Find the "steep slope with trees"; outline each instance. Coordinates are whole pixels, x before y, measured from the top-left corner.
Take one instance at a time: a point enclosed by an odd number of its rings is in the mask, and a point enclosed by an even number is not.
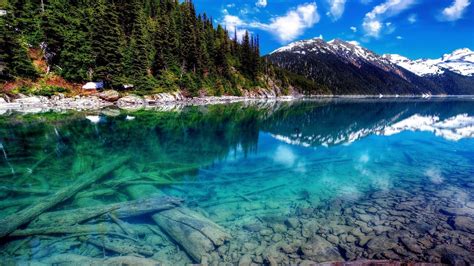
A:
[[[108,88],[123,89],[125,85],[132,85],[135,92],[143,94],[166,91],[185,90],[192,96],[204,93],[213,95],[230,94],[239,95],[242,89],[250,89],[267,86],[264,77],[274,72],[272,67],[264,67],[261,60],[258,37],[246,33],[241,40],[229,36],[229,31],[220,25],[214,25],[212,19],[203,14],[198,15],[192,2],[188,0],[181,3],[177,0],[28,0],[10,0],[4,5],[8,15],[0,17],[1,28],[1,79],[5,81],[16,79],[34,79],[39,76],[56,75],[70,82],[79,83],[90,81],[103,81]],[[46,73],[34,68],[27,51],[40,48],[47,65]]]

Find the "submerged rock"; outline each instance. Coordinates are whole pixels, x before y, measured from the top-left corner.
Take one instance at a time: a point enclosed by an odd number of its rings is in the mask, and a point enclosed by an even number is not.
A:
[[[367,244],[367,248],[373,253],[378,253],[386,251],[396,247],[397,246],[397,242],[389,238],[384,235],[382,235],[371,239],[370,240]]]
[[[342,256],[339,252],[337,247],[320,237],[315,237],[311,239],[311,243],[308,243],[301,246],[302,258],[305,260],[310,260],[318,262],[323,262],[343,260]]]
[[[416,240],[411,238],[405,237],[400,238],[400,240],[405,247],[410,251],[414,253],[415,253],[419,254],[423,252],[423,250],[418,244]]]
[[[459,230],[467,232],[474,233],[474,219],[469,217],[463,216],[458,216],[451,220],[450,219],[450,224],[457,230]]]
[[[458,246],[454,245],[441,245],[435,248],[435,252],[439,254],[441,257],[441,262],[446,263],[452,265],[471,265],[474,261],[474,255],[473,253]]]
[[[464,216],[473,215],[474,217],[474,209],[468,208],[442,208],[441,207],[440,212],[446,215],[460,215]]]
[[[250,254],[246,254],[240,258],[239,262],[239,266],[250,266],[252,263],[252,256]]]
[[[288,227],[293,229],[298,227],[299,226],[299,222],[298,219],[294,218],[290,218],[286,219],[285,223]]]

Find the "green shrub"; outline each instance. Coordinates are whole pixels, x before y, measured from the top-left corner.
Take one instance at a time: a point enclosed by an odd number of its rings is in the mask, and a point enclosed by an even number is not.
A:
[[[61,93],[67,93],[70,91],[67,89],[59,86],[51,85],[43,85],[45,86],[37,87],[39,88],[23,86],[16,88],[12,91],[12,93],[17,94],[22,93],[20,94],[30,95],[41,96],[45,96],[49,97]]]

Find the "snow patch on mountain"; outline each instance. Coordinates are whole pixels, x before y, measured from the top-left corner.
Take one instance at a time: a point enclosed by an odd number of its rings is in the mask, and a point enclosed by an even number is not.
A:
[[[447,70],[465,76],[474,76],[474,52],[467,48],[466,48],[456,50],[449,54],[446,54],[442,57],[438,59],[425,59],[411,60],[405,57],[395,54],[388,54],[383,56],[383,57],[400,66],[420,76],[439,75],[443,74]]]
[[[443,75],[447,70],[465,76],[474,76],[474,52],[467,48],[459,49],[444,55],[438,59],[425,59],[411,60],[401,55],[395,54],[386,54],[381,56],[361,46],[358,42],[350,41],[344,41],[337,39],[326,42],[320,36],[312,39],[299,41],[291,43],[272,52],[271,54],[287,52],[304,55],[311,54],[333,54],[359,67],[364,63],[369,63],[387,71],[392,72],[406,79],[399,67],[407,70],[419,76]]]
[[[360,68],[365,64],[373,65],[384,70],[385,71],[394,73],[405,79],[406,78],[397,65],[393,63],[389,60],[361,46],[358,42],[350,41],[348,42],[337,39],[325,42],[322,38],[318,37],[309,40],[297,41],[273,51],[271,54],[286,52],[303,55],[312,54],[331,54],[336,56],[342,60],[355,66]]]

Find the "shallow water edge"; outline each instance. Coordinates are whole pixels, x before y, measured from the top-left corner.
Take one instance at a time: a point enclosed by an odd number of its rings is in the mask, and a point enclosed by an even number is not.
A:
[[[180,106],[205,105],[212,104],[225,104],[241,102],[270,101],[316,100],[335,99],[372,100],[376,99],[381,100],[393,99],[391,100],[403,99],[403,100],[456,99],[474,99],[474,95],[304,95],[296,93],[287,96],[281,95],[277,95],[272,92],[266,92],[258,95],[246,96],[221,96],[189,97],[184,96],[181,92],[169,93],[164,93],[144,96],[128,95],[121,97],[117,92],[111,93],[108,90],[103,92],[85,96],[77,96],[70,98],[63,95],[57,95],[52,97],[36,96],[21,96],[15,99],[8,97],[0,97],[0,114],[13,111],[28,113],[38,113],[50,111],[73,110],[96,110],[109,107],[117,107],[123,109],[158,108],[163,107],[170,109]]]

